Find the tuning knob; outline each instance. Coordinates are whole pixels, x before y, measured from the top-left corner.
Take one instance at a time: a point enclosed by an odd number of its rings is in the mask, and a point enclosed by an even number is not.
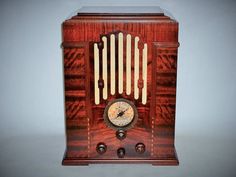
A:
[[[117,150],[117,154],[119,158],[123,158],[125,155],[125,149],[124,148],[120,148]]]
[[[107,148],[107,146],[103,143],[98,143],[96,149],[99,154],[104,154],[106,152]]]
[[[116,133],[116,137],[120,140],[122,140],[126,138],[126,131],[122,130],[118,130]]]
[[[141,154],[145,152],[145,145],[142,143],[138,143],[137,145],[136,143],[135,149],[137,153]]]

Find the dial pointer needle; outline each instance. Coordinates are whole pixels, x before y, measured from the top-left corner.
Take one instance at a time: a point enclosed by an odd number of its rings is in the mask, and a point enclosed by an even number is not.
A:
[[[127,108],[127,109],[118,113],[116,118],[120,117],[130,108]]]

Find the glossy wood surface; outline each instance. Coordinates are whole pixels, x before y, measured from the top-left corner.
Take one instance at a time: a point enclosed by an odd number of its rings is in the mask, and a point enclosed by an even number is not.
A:
[[[85,165],[91,163],[150,163],[154,165],[175,165],[179,163],[175,151],[174,143],[175,121],[176,87],[177,59],[178,37],[178,23],[166,16],[144,15],[146,16],[103,16],[83,15],[73,17],[62,24],[63,36],[64,73],[65,91],[65,112],[66,134],[66,150],[63,162],[64,165]],[[147,104],[142,105],[142,88],[139,89],[139,99],[135,100],[133,96],[134,86],[132,77],[131,91],[131,95],[126,95],[126,86],[124,85],[122,94],[119,94],[117,86],[115,95],[109,94],[106,100],[102,99],[99,105],[94,104],[94,61],[93,44],[96,42],[101,44],[99,50],[102,51],[102,36],[113,33],[117,35],[119,31],[139,37],[141,42],[139,49],[143,48],[143,43],[147,43],[148,48],[147,65]],[[139,117],[135,126],[127,131],[127,137],[123,140],[116,139],[116,131],[106,126],[103,119],[104,110],[109,101],[117,98],[124,98],[133,101],[138,110]],[[96,147],[99,142],[105,143],[108,147],[106,153],[102,154],[97,153]],[[142,154],[138,154],[135,150],[136,143],[143,143],[146,147],[146,151]],[[125,148],[126,154],[124,158],[120,159],[116,153],[119,147]],[[134,56],[132,53],[131,60],[131,74],[134,75]],[[108,94],[110,89],[109,75],[108,77]],[[123,79],[126,80],[126,74],[124,69]],[[126,68],[126,59],[123,64]],[[111,69],[108,67],[108,74]],[[118,61],[118,55],[115,60]],[[115,68],[117,73],[118,67]],[[132,44],[132,51],[134,45]],[[108,59],[108,66],[110,60]]]
[[[83,7],[79,10],[78,15],[89,15],[104,16],[109,15],[126,16],[134,15],[135,16],[140,16],[149,15],[147,16],[153,15],[158,16],[162,16],[164,15],[163,11],[160,7],[156,6],[135,6],[137,7],[131,6],[114,6],[107,8],[109,7],[103,6],[86,6],[84,7]]]

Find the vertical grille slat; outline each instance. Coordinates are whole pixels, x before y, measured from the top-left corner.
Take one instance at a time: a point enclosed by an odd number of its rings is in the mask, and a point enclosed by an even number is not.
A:
[[[139,51],[138,47],[139,37],[135,37],[134,42],[135,40],[134,47],[134,98],[137,99],[139,98],[139,90],[138,86],[139,74]]]
[[[99,77],[99,53],[98,44],[94,44],[94,90],[95,94],[94,92],[95,98],[95,104],[99,104],[100,102],[100,93],[98,85]]]
[[[143,53],[143,55],[142,60],[143,58],[142,66],[143,64],[142,69],[143,82],[142,95],[142,104],[146,104],[147,100],[147,44],[144,44]]]
[[[111,80],[110,78],[111,95],[114,95],[115,93],[115,36],[113,33],[110,37],[110,76]]]
[[[147,58],[148,48],[147,43],[142,43],[144,48],[140,49],[139,46],[140,38],[137,36],[132,37],[131,34],[126,34],[119,32],[120,33],[109,34],[109,36],[104,35],[101,39],[103,48],[99,51],[98,43],[94,43],[94,94],[95,104],[100,104],[101,98],[104,100],[108,99],[109,95],[112,95],[121,94],[131,95],[130,96],[137,100],[140,98],[143,105],[147,103]],[[100,73],[99,66],[102,66]],[[142,82],[142,87],[138,86]],[[110,64],[109,69],[108,64]]]
[[[118,74],[119,77],[118,78],[119,87],[118,91],[120,95],[121,94],[123,93],[123,33],[119,33],[118,36],[118,71],[119,69]]]
[[[129,95],[131,94],[131,36],[129,33],[126,38],[126,94]]]
[[[103,93],[103,99],[105,99],[105,101],[108,97],[108,91],[107,76],[107,39],[106,37],[102,37],[103,44],[102,57],[102,66],[103,70],[101,71],[103,71],[102,76],[104,84]]]

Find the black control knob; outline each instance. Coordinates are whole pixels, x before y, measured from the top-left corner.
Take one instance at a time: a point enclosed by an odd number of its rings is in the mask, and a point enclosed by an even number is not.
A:
[[[117,154],[119,158],[123,158],[125,155],[125,149],[124,148],[120,148],[117,150]]]
[[[122,140],[126,138],[126,131],[124,130],[118,130],[116,133],[116,137],[120,140]]]
[[[96,149],[99,154],[104,154],[106,152],[107,148],[107,145],[106,147],[105,143],[98,143]]]
[[[141,154],[145,152],[145,145],[142,143],[137,143],[135,147],[136,152],[140,154]]]

